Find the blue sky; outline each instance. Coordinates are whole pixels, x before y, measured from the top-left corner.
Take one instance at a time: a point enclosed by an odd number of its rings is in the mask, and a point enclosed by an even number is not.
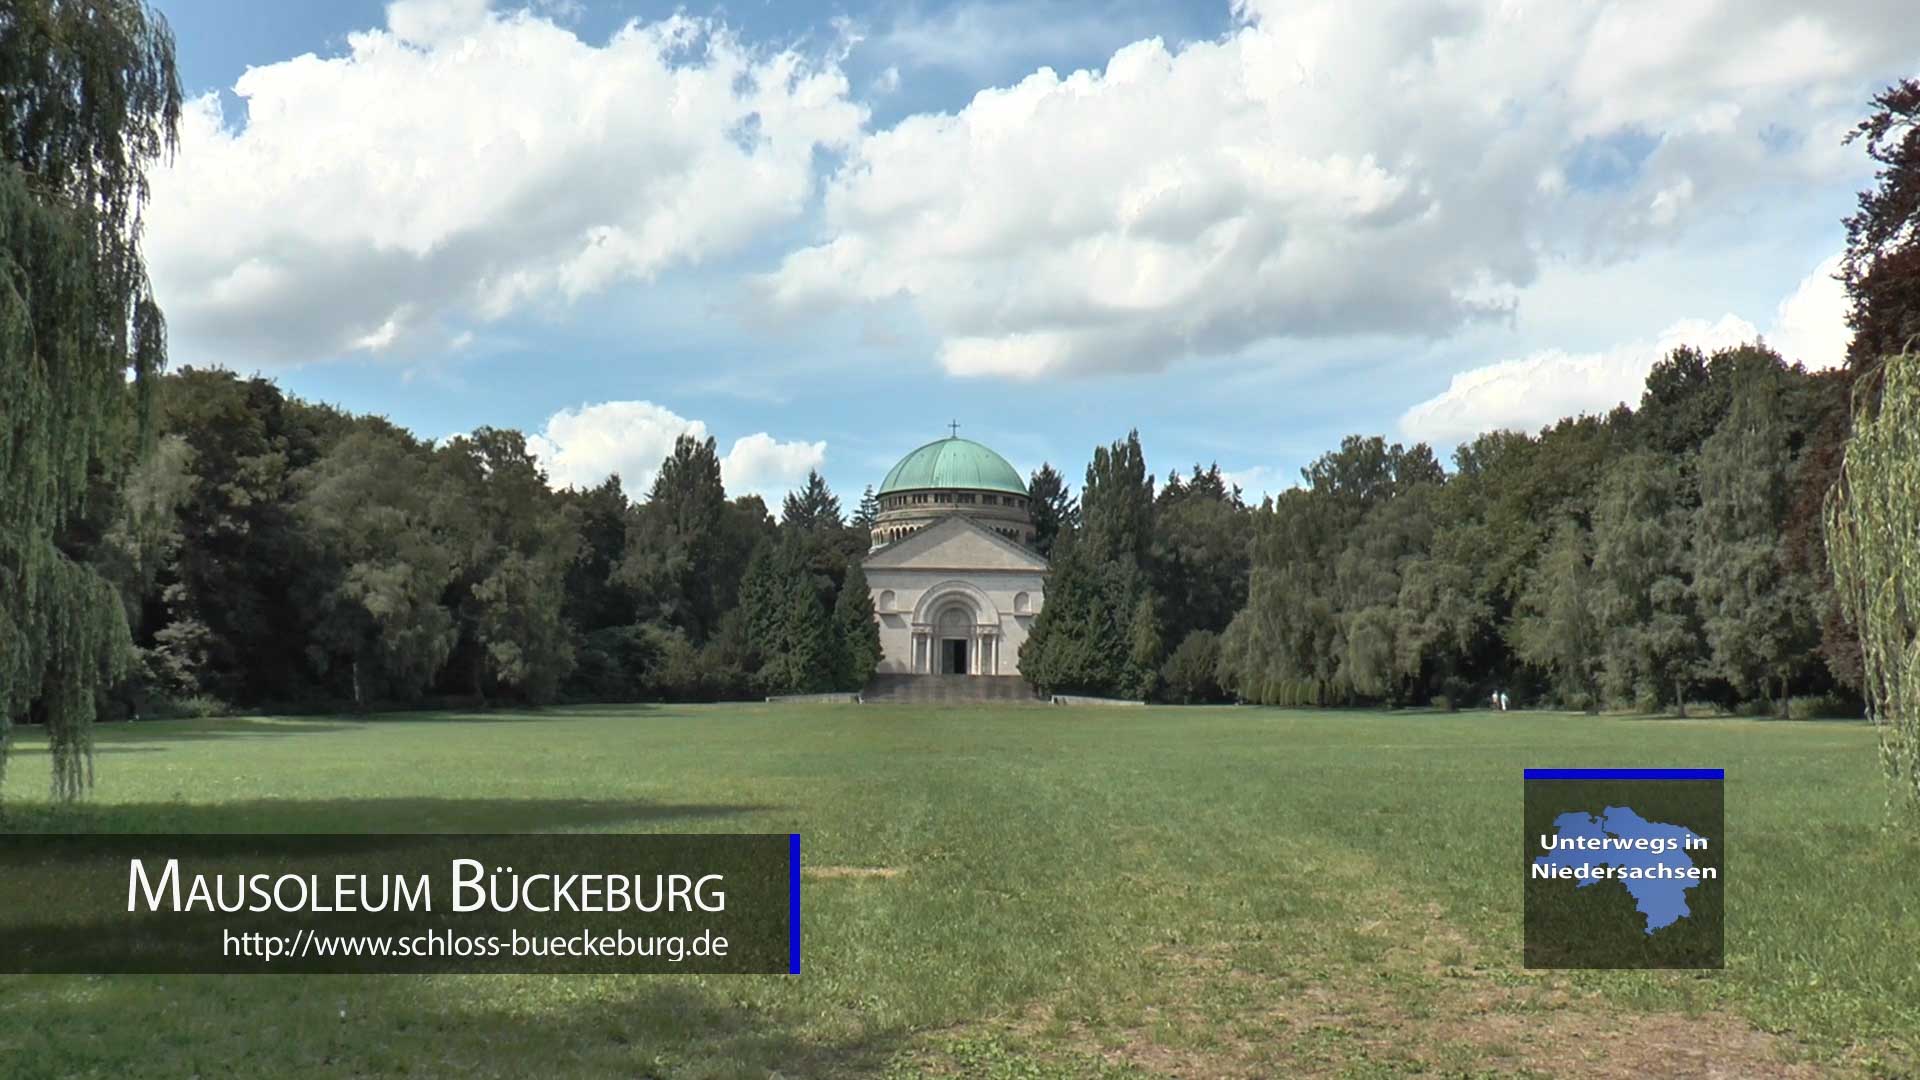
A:
[[[1920,70],[1920,29],[1892,3],[1859,0],[1816,16],[1776,3],[1142,3],[746,4],[676,9],[665,4],[175,0],[158,4],[173,26],[191,107],[177,159],[157,177],[146,246],[172,330],[172,361],[268,373],[288,389],[441,436],[487,424],[528,430],[557,480],[587,483],[615,468],[636,488],[679,430],[715,435],[733,487],[776,494],[816,465],[847,498],[952,420],[1026,471],[1049,459],[1077,478],[1093,446],[1138,427],[1156,471],[1216,460],[1255,492],[1288,486],[1302,465],[1352,431],[1437,444],[1633,399],[1646,365],[1671,345],[1765,338],[1812,367],[1837,363],[1846,339],[1830,263],[1868,162],[1839,139],[1877,87]]]

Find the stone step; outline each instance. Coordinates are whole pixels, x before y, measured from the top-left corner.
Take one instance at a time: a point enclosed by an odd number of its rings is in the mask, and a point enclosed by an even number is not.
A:
[[[862,693],[862,702],[872,704],[917,704],[1040,703],[1034,690],[1022,677],[1015,676],[917,675],[884,674],[875,676]]]

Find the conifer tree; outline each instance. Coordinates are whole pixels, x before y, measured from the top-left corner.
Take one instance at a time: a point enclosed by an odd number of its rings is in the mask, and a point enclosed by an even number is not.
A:
[[[817,470],[810,470],[804,486],[798,491],[788,493],[784,500],[781,521],[782,526],[811,532],[843,527],[839,502]]]
[[[828,689],[836,677],[833,622],[810,578],[803,574],[788,575],[783,597],[779,650],[769,657],[770,685],[773,689],[799,693],[817,692]]]
[[[1048,692],[1066,690],[1105,696],[1133,696],[1143,682],[1158,676],[1157,625],[1151,662],[1136,663],[1134,623],[1138,606],[1150,591],[1143,567],[1152,539],[1153,480],[1147,470],[1136,431],[1125,439],[1096,449],[1086,474],[1079,530],[1056,537],[1046,602],[1018,656],[1020,669],[1030,683]]]
[[[1029,511],[1035,527],[1033,546],[1043,557],[1050,557],[1060,537],[1077,529],[1079,522],[1079,503],[1072,495],[1061,474],[1049,464],[1044,464],[1030,476],[1028,485]]]
[[[1143,591],[1134,608],[1128,632],[1129,644],[1128,660],[1130,667],[1126,679],[1129,696],[1142,700],[1150,699],[1159,687],[1159,669],[1164,656],[1164,647],[1153,594],[1149,591]]]
[[[876,524],[879,511],[879,503],[873,487],[869,484],[864,490],[856,511],[848,522],[849,527],[857,531],[860,539],[864,542]]]
[[[739,608],[744,613],[747,644],[761,659],[779,648],[785,596],[785,581],[788,571],[782,559],[783,546],[776,541],[764,541],[756,548],[741,581],[739,593]]]
[[[850,562],[834,607],[834,638],[839,666],[839,690],[858,691],[870,681],[883,653],[870,588],[861,564],[856,560]]]

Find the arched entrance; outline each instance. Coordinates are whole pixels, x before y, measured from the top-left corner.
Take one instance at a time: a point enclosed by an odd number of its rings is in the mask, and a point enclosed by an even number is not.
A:
[[[915,606],[912,628],[911,671],[922,674],[995,675],[1000,671],[1000,615],[988,596],[977,587],[962,580],[948,580],[925,591]]]
[[[942,674],[969,674],[973,672],[971,646],[976,636],[975,629],[977,620],[970,606],[962,601],[954,601],[941,609],[934,622],[937,645],[938,672]]]

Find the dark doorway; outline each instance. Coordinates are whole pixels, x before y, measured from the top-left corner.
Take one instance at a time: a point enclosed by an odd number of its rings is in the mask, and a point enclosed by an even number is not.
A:
[[[969,672],[968,664],[967,641],[958,639],[950,639],[942,641],[942,674],[965,674]]]

